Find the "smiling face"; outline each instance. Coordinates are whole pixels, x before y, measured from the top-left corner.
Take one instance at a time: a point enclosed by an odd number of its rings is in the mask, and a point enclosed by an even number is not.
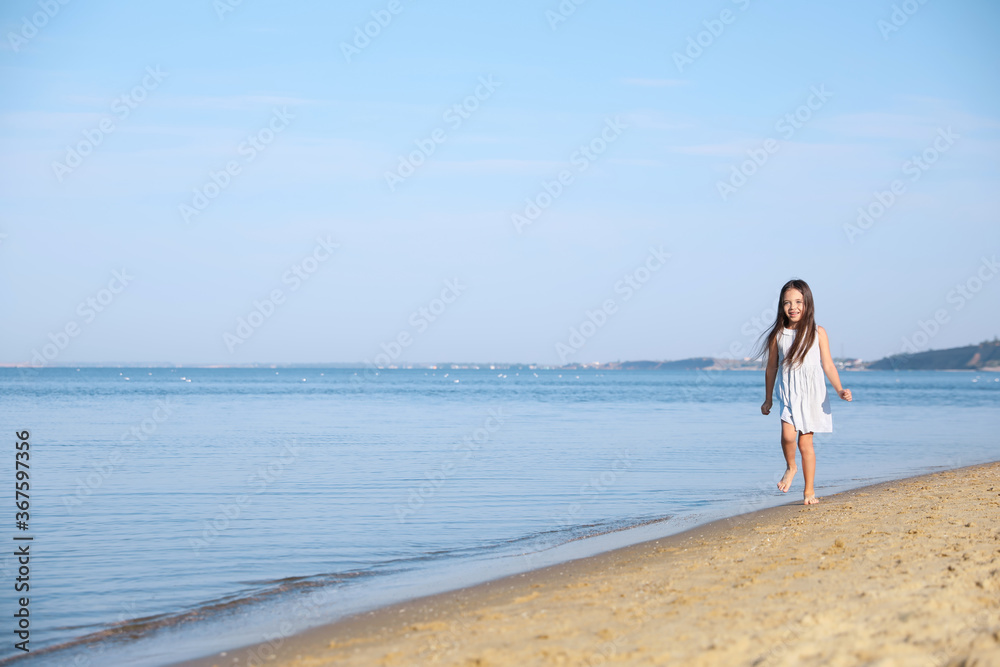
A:
[[[782,300],[782,309],[790,324],[789,328],[795,329],[801,320],[805,309],[805,300],[801,291],[790,287],[783,295]]]

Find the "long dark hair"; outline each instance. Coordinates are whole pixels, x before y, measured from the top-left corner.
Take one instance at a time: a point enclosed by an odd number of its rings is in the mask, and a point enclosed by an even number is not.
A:
[[[759,358],[768,353],[772,345],[783,330],[791,324],[783,309],[783,302],[786,292],[790,289],[798,290],[803,296],[803,312],[799,322],[794,340],[783,362],[790,367],[801,364],[807,352],[811,349],[816,337],[813,296],[811,290],[805,281],[798,279],[792,279],[784,284],[779,293],[776,319],[769,331],[762,335],[763,341],[753,358]]]

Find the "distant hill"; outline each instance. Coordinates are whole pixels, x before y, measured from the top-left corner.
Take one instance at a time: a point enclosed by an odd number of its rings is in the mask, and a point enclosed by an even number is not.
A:
[[[635,361],[621,362],[616,365],[618,369],[625,370],[696,370],[713,366],[715,362],[714,358],[706,357],[700,357],[671,361]]]
[[[1000,341],[996,340],[986,341],[977,345],[939,350],[931,350],[919,353],[893,355],[868,364],[867,368],[873,370],[974,370],[989,369],[1000,370]]]
[[[840,370],[1000,370],[1000,340],[995,339],[976,345],[917,353],[893,355],[868,364],[860,359],[833,359]],[[599,363],[568,364],[557,368],[564,369],[623,370],[762,370],[761,360],[742,360],[705,357],[695,357],[670,361],[622,361]]]

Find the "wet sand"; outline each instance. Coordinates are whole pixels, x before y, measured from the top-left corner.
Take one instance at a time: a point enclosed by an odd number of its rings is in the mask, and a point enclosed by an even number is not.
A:
[[[451,665],[471,666],[528,665],[907,665],[1000,666],[1000,462],[865,487],[822,499],[816,506],[791,504],[716,522],[673,536],[455,591],[389,606],[297,635],[181,664],[191,667],[261,665],[289,667]]]

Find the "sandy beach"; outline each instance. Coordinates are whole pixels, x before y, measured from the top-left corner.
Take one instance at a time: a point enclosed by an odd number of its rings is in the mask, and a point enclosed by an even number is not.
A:
[[[829,497],[812,506],[790,504],[709,524],[671,537],[365,613],[266,645],[234,650],[183,664],[196,667],[257,664],[288,667],[450,665],[842,665],[1000,665],[1000,463],[992,463],[866,487]]]

